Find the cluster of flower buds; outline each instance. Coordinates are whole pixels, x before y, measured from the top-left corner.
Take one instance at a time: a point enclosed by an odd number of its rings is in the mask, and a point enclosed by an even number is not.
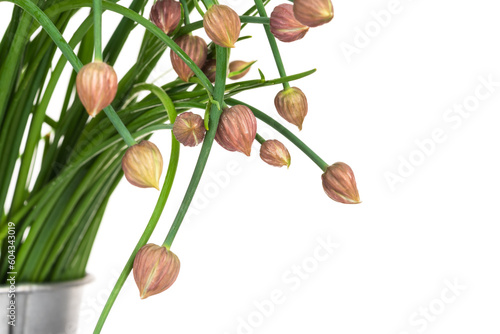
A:
[[[180,2],[173,0],[157,0],[153,5],[151,9],[150,16],[150,20],[164,32],[165,34],[170,35],[179,27],[181,23],[182,13],[181,6]]]
[[[201,38],[196,36],[190,35],[184,35],[174,40],[178,45],[194,62],[198,67],[202,67],[204,65],[207,58],[207,45],[205,41]],[[190,78],[195,74],[184,61],[183,61],[172,49],[170,53],[171,63],[173,68],[179,77],[184,81],[188,82]]]
[[[122,169],[127,180],[133,185],[142,188],[155,188],[159,190],[159,182],[163,167],[163,160],[160,152],[156,145],[146,140],[144,140],[139,143],[128,148],[122,160]]]
[[[199,145],[203,140],[205,136],[206,131],[202,117],[198,115],[191,112],[184,112],[177,117],[174,123],[173,129],[173,133],[176,138],[179,142],[185,146],[193,147]]]
[[[235,151],[243,153],[249,157],[251,153],[252,144],[256,136],[257,130],[257,124],[255,116],[247,106],[237,105],[230,108],[226,108],[221,114],[219,124],[216,132],[215,139],[222,147],[229,151]]]
[[[316,27],[333,20],[333,8],[331,0],[295,0],[293,4],[282,4],[276,7],[270,16],[270,28],[274,36],[284,42],[292,42],[302,39],[307,33],[310,27]],[[147,243],[136,255],[133,266],[133,274],[142,299],[162,292],[169,288],[177,279],[180,269],[180,262],[177,256],[166,247]],[[253,142],[257,134],[257,121],[251,109],[243,105],[236,105],[222,111],[214,139],[226,150],[240,152],[250,157]],[[117,91],[117,80],[114,69],[100,61],[85,66],[78,74],[77,85],[78,93],[83,104],[91,116],[95,116],[99,111],[111,103]],[[153,187],[159,189],[159,180],[162,172],[163,162],[160,152],[153,143],[145,140],[127,149],[122,161],[122,168],[126,178],[131,184],[142,188]],[[216,44],[223,47],[234,48],[240,34],[241,24],[238,14],[227,6],[216,4],[209,8],[203,17],[203,26],[209,38]],[[339,162],[328,167],[322,176],[323,187],[327,195],[335,201],[347,204],[358,204],[360,200],[353,171],[347,164]],[[301,129],[308,110],[308,103],[305,95],[298,87],[288,87],[277,94],[274,102],[279,115],[289,122]],[[199,145],[205,138],[206,130],[203,118],[191,112],[184,112],[176,118],[172,130],[176,139],[185,146],[193,147]],[[208,50],[206,42],[201,38],[189,34],[178,37],[175,41],[203,72],[211,82],[215,82],[216,59],[207,59]],[[175,33],[183,21],[181,4],[174,0],[159,0],[154,3],[149,18],[167,35]],[[260,158],[269,165],[279,167],[290,166],[291,158],[288,149],[278,140],[262,140],[258,137],[261,142]],[[230,62],[227,76],[233,80],[240,79],[248,73],[254,62],[237,61]],[[174,70],[182,80],[188,82],[194,73],[176,53],[171,51],[171,60]]]
[[[333,19],[333,6],[330,0],[298,0],[291,4],[282,4],[276,7],[271,14],[270,19],[270,25],[271,31],[276,38],[283,42],[291,42],[299,40],[303,38],[311,27],[316,27],[329,22]]]
[[[140,298],[143,299],[160,293],[168,289],[176,280],[180,270],[180,262],[177,256],[171,251],[164,246],[160,246],[153,244],[147,244],[139,250],[135,257],[133,265],[133,274],[135,281],[140,293]]]
[[[95,117],[101,110],[110,105],[116,95],[118,84],[117,76],[113,68],[107,64],[100,61],[97,61],[84,65],[77,74],[76,83],[77,92],[81,102],[90,116]]]
[[[203,24],[205,31],[210,39],[216,44],[223,47],[234,48],[240,34],[241,24],[240,18],[236,12],[228,6],[216,4],[210,7],[205,14],[203,18]]]

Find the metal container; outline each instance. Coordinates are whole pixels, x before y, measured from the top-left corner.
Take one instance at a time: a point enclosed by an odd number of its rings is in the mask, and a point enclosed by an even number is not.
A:
[[[12,299],[11,287],[0,286],[0,307],[2,310],[2,315],[0,325],[0,334],[73,334],[78,332],[78,324],[83,290],[85,286],[93,280],[92,275],[87,275],[84,279],[57,283],[35,284],[20,284],[15,286],[15,297]],[[9,325],[13,310],[15,318],[15,326]],[[12,309],[12,300],[15,301],[15,309]]]

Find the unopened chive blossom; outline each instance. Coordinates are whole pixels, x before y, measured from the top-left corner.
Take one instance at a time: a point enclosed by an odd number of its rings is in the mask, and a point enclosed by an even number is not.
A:
[[[83,66],[77,75],[76,84],[77,92],[80,100],[90,116],[94,117],[102,110],[109,105],[114,99],[116,95],[118,84],[117,75],[112,67],[100,61],[96,61]]]
[[[283,90],[278,93],[275,98],[275,106],[280,116],[289,122],[297,126],[301,130],[305,118],[308,112],[308,104],[307,99],[304,93],[299,88],[295,87],[291,87]]]
[[[271,14],[270,19],[270,26],[272,34],[278,39],[283,42],[291,42],[296,41],[301,39],[305,36],[309,29],[309,27],[303,24],[296,19],[294,15],[293,8],[293,4],[281,4],[275,8]]]
[[[324,24],[329,22],[333,19],[334,15],[334,11],[333,6],[331,0],[295,0],[293,6],[294,15],[297,20],[303,24],[310,27],[316,27]]]
[[[234,10],[225,5],[213,5],[206,12],[203,19],[203,24],[205,31],[210,39],[216,44],[223,47],[234,48],[240,34],[241,24],[240,18]]]
[[[160,152],[156,145],[149,141],[144,140],[139,143],[128,148],[122,160],[122,167],[125,177],[131,184],[140,188],[155,188],[159,190],[159,182],[163,167],[163,160]]]
[[[357,204],[361,203],[354,174],[351,168],[346,163],[339,162],[328,167],[322,177],[323,188],[328,196],[335,201],[345,204]]]
[[[168,289],[177,279],[180,269],[180,262],[177,256],[171,251],[164,246],[160,246],[153,244],[147,244],[140,249],[135,258],[133,265],[133,275],[140,294],[140,298],[144,299],[162,292]]]
[[[257,124],[255,116],[249,108],[241,105],[237,105],[230,108],[226,108],[222,113],[216,134],[215,139],[222,147],[229,151],[238,151],[250,157],[252,145],[255,138],[257,130]]]
[[[166,34],[169,35],[174,32],[181,22],[181,14],[182,16],[181,6],[180,2],[173,0],[157,0],[153,5],[151,9],[150,16],[150,20],[157,26]]]

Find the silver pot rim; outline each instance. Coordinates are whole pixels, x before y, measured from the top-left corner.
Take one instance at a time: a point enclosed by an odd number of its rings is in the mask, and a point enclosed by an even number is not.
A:
[[[15,293],[23,293],[41,291],[45,291],[57,289],[66,289],[80,286],[89,284],[95,280],[94,276],[88,273],[86,276],[80,279],[66,281],[45,283],[20,283],[15,285]],[[3,285],[0,288],[0,294],[5,293],[12,292],[9,286]]]

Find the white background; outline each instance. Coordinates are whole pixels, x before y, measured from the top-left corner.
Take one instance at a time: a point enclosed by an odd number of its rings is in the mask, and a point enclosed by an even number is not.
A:
[[[103,332],[108,333],[250,334],[299,333],[332,334],[499,333],[500,296],[498,187],[499,177],[500,38],[499,3],[489,0],[464,1],[460,0],[362,0],[334,2],[335,18],[329,25],[311,29],[303,40],[289,44],[279,43],[287,71],[291,74],[317,68],[319,72],[294,84],[302,89],[309,99],[309,112],[301,132],[288,126],[328,162],[346,161],[354,170],[363,203],[352,207],[335,203],[323,193],[319,168],[281,136],[259,122],[259,133],[284,141],[293,156],[290,170],[273,168],[260,161],[256,146],[250,159],[238,153],[230,153],[215,145],[198,193],[172,248],[183,264],[177,282],[163,294],[141,301],[134,280],[130,277],[111,312]],[[97,279],[87,290],[82,310],[81,333],[90,333],[118,274],[148,221],[159,192],[152,190],[140,190],[122,181],[110,203],[89,264],[89,270]],[[242,33],[255,37],[238,44],[231,59],[259,60],[246,78],[258,78],[257,66],[270,78],[278,77],[262,26],[249,25]],[[151,241],[160,244],[167,233],[188,184],[200,148],[182,150],[179,171],[170,200]],[[275,86],[237,96],[278,119],[272,100],[281,87]],[[137,28],[116,68],[121,76],[134,61],[143,30]],[[153,139],[168,160],[169,132],[156,134]],[[104,16],[108,37],[119,17],[109,13]],[[251,0],[227,2],[240,13],[253,4]],[[339,245],[331,254],[317,248],[330,239]],[[152,76],[157,77],[171,67],[167,55]],[[372,14],[393,9],[381,27]],[[358,52],[348,57],[341,49],[349,46]],[[271,305],[271,296],[281,293],[282,297]],[[268,11],[282,1],[271,1]],[[363,38],[359,32],[368,30],[369,36]],[[494,81],[494,85],[484,86],[484,81]],[[465,111],[461,117],[457,110],[461,107]]]

